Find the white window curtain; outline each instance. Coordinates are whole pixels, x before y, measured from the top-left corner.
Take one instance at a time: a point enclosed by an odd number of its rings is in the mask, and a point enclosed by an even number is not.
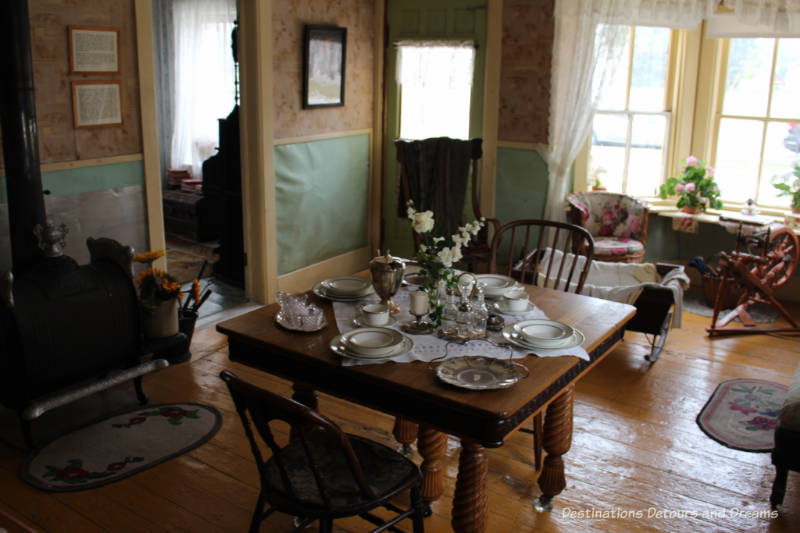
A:
[[[193,177],[202,178],[201,166],[204,160],[213,155],[218,144],[218,119],[226,117],[235,105],[234,68],[231,47],[231,33],[236,15],[236,0],[173,0],[174,53],[174,130],[172,135],[170,165],[179,168],[191,168]]]
[[[549,167],[549,182],[545,218],[559,221],[564,219],[565,197],[569,191],[571,167],[591,129],[594,106],[605,83],[612,76],[625,42],[625,33],[620,31],[619,24],[652,24],[657,20],[661,26],[684,28],[695,27],[714,10],[716,0],[555,0],[555,31],[551,80],[551,102],[548,145],[537,147]]]
[[[397,81],[402,87],[402,101],[400,123],[400,137],[408,139],[418,139],[443,136],[466,139],[469,135],[470,101],[475,55],[475,43],[471,41],[404,41],[397,43],[397,62],[396,71]]]
[[[736,18],[744,24],[765,26],[779,32],[789,32],[795,34],[800,33],[800,0],[723,0],[723,5],[734,10]]]

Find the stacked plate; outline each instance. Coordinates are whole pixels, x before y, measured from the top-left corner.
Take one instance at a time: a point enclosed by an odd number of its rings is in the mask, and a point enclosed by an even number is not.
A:
[[[484,293],[487,298],[502,298],[508,290],[518,286],[519,285],[516,280],[508,276],[493,274],[481,274],[477,276],[478,283],[483,283],[484,287]]]
[[[352,276],[346,276],[327,279],[317,284],[313,287],[313,292],[319,296],[333,300],[340,301],[355,301],[375,292],[369,279]]]
[[[505,339],[520,347],[531,349],[565,349],[574,347],[583,343],[584,337],[580,331],[562,323],[546,319],[523,320],[505,327],[502,333]]]
[[[375,360],[386,359],[404,354],[413,348],[413,341],[398,331],[387,328],[373,327],[371,328],[361,328],[339,335],[332,340],[330,346],[334,352],[345,357],[364,360]]]

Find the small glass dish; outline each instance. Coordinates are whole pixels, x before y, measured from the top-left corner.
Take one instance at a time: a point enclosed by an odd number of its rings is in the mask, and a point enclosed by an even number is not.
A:
[[[311,332],[318,331],[324,328],[327,324],[324,313],[320,307],[308,302],[305,294],[297,296],[282,291],[277,294],[277,299],[281,309],[275,315],[276,322],[284,328],[296,331]]]

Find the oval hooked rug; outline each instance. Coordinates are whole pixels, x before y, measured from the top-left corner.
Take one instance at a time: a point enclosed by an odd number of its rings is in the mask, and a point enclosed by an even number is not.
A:
[[[697,422],[700,427],[709,437],[730,448],[744,451],[759,452],[768,452],[773,449],[776,422],[788,390],[786,386],[764,380],[752,379],[736,379],[723,382],[718,386],[697,417]]]
[[[57,438],[39,450],[32,451],[23,465],[21,476],[27,482],[45,491],[71,491],[88,489],[114,482],[142,471],[195,448],[210,440],[221,426],[222,416],[214,407],[193,403],[172,403],[143,407],[113,416]]]

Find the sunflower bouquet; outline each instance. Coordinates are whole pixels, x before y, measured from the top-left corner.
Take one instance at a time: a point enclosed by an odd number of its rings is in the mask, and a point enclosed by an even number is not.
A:
[[[165,250],[157,250],[136,255],[133,259],[135,262],[147,264],[147,268],[138,275],[136,282],[139,288],[141,304],[146,313],[150,313],[164,302],[176,298],[180,301],[182,296],[181,291],[181,286],[174,277],[162,270],[152,266],[153,261],[165,255]]]

